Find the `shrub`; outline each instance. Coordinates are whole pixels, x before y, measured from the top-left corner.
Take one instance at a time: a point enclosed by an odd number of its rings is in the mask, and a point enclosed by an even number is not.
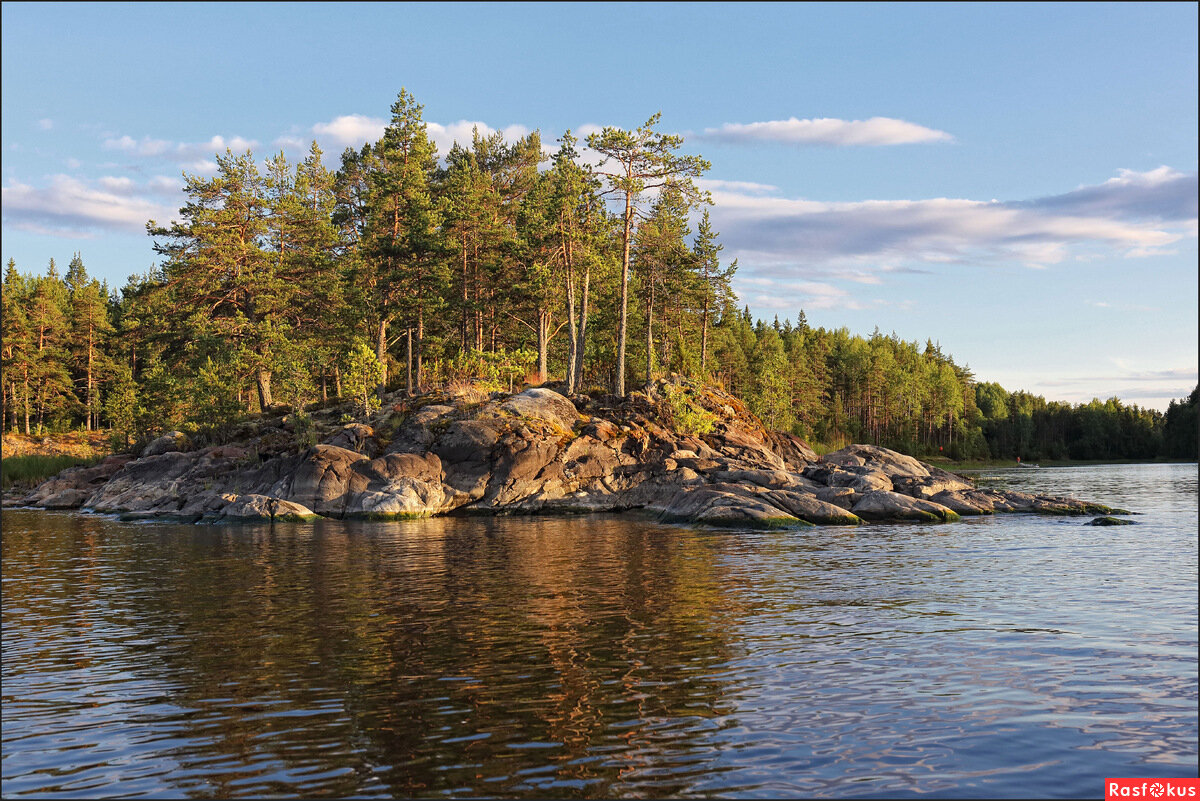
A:
[[[694,435],[711,433],[717,420],[716,416],[698,404],[686,391],[667,384],[664,388],[664,395],[673,420],[674,428],[680,433],[686,435]]]

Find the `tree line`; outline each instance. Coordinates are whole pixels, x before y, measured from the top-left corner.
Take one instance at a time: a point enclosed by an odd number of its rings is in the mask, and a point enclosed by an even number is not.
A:
[[[695,182],[710,166],[701,156],[680,154],[683,138],[658,132],[658,114],[636,129],[606,128],[587,137],[588,160],[570,130],[547,149],[537,131],[513,141],[477,132],[440,159],[412,94],[401,90],[381,139],[342,153],[338,170],[326,169],[317,144],[295,165],[281,152],[260,164],[251,152],[217,154],[214,177],[185,175],[184,202],[174,223],[146,225],[160,263],[116,292],[88,276],[78,253],[62,277],[52,261],[44,276],[20,273],[10,259],[3,284],[3,424],[14,431],[112,428],[124,441],[167,429],[215,425],[275,407],[303,408],[336,398],[353,399],[368,413],[388,389],[415,393],[456,380],[481,379],[497,388],[556,380],[567,390],[625,394],[669,370],[721,386],[742,397],[767,424],[832,447],[851,441],[873,442],[919,455],[942,453],[959,458],[1147,458],[1178,454],[1188,413],[1195,431],[1195,396],[1164,414],[1115,401],[1070,406],[981,382],[930,341],[924,347],[876,332],[869,338],[809,326],[801,310],[796,324],[755,322],[730,288],[737,262],[726,262],[706,207],[712,202]]]

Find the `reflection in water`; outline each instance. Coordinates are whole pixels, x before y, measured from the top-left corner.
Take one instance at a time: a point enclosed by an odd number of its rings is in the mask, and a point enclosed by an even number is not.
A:
[[[354,795],[653,796],[678,795],[1094,795],[1104,775],[1192,775],[1196,767],[1196,486],[1194,466],[1005,471],[989,481],[1096,498],[1141,511],[1138,528],[1094,529],[1073,518],[995,517],[944,526],[880,526],[785,533],[701,532],[620,518],[462,518],[386,523],[323,521],[307,525],[200,527],[118,523],[105,518],[6,511],[3,544],[3,790],[5,795],[346,796]]]

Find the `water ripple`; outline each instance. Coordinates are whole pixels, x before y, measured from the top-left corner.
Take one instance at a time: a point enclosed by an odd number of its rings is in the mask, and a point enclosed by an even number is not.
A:
[[[1195,775],[1197,746],[1196,476],[1194,466],[997,471],[987,480],[1013,488],[1091,497],[1141,512],[1136,528],[1095,530],[1075,519],[998,516],[942,526],[886,526],[799,532],[709,532],[628,519],[452,519],[389,523],[319,521],[311,525],[196,527],[123,523],[95,516],[9,511],[3,512],[3,793],[6,797],[505,796],[1094,796],[1106,775]]]

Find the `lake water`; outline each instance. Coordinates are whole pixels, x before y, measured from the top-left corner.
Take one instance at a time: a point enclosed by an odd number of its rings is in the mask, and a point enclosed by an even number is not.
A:
[[[1084,518],[997,516],[944,525],[883,525],[784,532],[704,531],[624,517],[457,519],[206,527],[120,522],[96,516],[16,511],[3,512],[3,795],[68,797],[407,796],[1099,796],[1107,776],[1195,776],[1197,766],[1197,466],[1150,465],[985,471],[981,484],[1075,495],[1139,512],[1135,527],[1091,528]]]

